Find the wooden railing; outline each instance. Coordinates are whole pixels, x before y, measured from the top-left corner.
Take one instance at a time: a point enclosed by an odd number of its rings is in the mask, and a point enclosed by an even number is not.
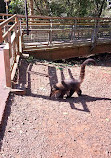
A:
[[[90,42],[91,42],[93,46],[93,42],[94,43],[98,41],[106,40],[110,40],[111,38],[111,18],[72,18],[74,17],[70,18],[66,17],[65,18],[55,17],[49,17],[33,16],[29,16],[29,29],[30,33],[28,37],[26,34],[26,22],[24,18],[24,17],[21,16],[21,26],[24,33],[23,40],[24,38],[24,43],[43,42],[47,42],[47,45],[52,45],[55,41],[58,42],[66,42],[77,43],[85,41]]]
[[[13,79],[14,73],[13,69],[14,70],[16,69],[20,54],[23,51],[21,50],[26,51],[30,49],[30,51],[43,48],[52,47],[52,46],[61,47],[61,45],[65,45],[65,43],[67,47],[71,42],[71,44],[76,45],[80,43],[85,43],[83,44],[91,43],[92,47],[94,47],[97,42],[110,41],[111,43],[111,18],[93,18],[89,17],[85,18],[80,18],[74,17],[76,18],[70,17],[72,18],[64,17],[56,17],[34,16],[29,16],[28,19],[28,28],[27,28],[25,16],[21,15],[1,14],[0,12],[0,18],[1,16],[0,23],[0,43],[5,45],[4,48],[5,72],[6,70],[6,83],[9,88],[11,85],[11,80]],[[27,35],[27,30],[29,30],[29,35]],[[28,43],[28,45],[25,44]]]
[[[2,14],[2,17],[8,16],[10,18],[6,19],[4,18],[0,21],[2,21],[0,24],[0,43],[3,44],[4,48],[3,47],[4,59],[5,67],[6,81],[6,85],[7,87],[11,87],[11,80],[13,80],[14,76],[16,70],[20,55],[21,49],[20,45],[21,43],[20,36],[21,38],[20,25],[17,15],[8,15]],[[1,17],[1,13],[0,15]]]
[[[96,42],[102,40],[110,40],[111,38],[111,18],[95,18],[89,17],[85,18],[69,17],[55,17],[35,16],[29,16],[28,19],[28,24],[30,33],[28,37],[26,33],[27,28],[26,27],[26,23],[25,16],[21,15],[17,15],[18,18],[20,23],[21,31],[22,31],[24,35],[23,38],[24,42],[30,42],[28,43],[39,42],[48,42],[48,45],[51,45],[54,41],[61,42],[72,42],[74,43],[84,41],[86,40],[92,42],[90,43],[94,43],[96,38]],[[6,17],[7,15],[2,14],[2,17]],[[11,16],[11,15],[12,14],[8,15]],[[0,15],[1,17],[1,13]]]

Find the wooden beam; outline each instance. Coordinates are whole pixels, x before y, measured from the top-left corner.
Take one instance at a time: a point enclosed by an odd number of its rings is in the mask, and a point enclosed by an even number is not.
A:
[[[66,47],[61,48],[59,47],[60,48],[42,49],[43,50],[36,49],[28,51],[28,49],[26,52],[35,57],[38,59],[53,60],[53,61],[56,60],[67,59],[75,57],[78,57],[83,56],[81,57],[88,56],[94,54],[104,53],[107,52],[111,53],[111,42],[107,43],[101,44],[96,45],[96,46],[93,51],[89,50],[91,49],[91,44],[83,45],[79,46],[78,44],[78,46]]]
[[[11,77],[12,82],[13,81],[16,73],[16,71],[18,67],[20,56],[18,54],[16,58],[16,63],[14,63],[14,66],[12,70]]]
[[[0,27],[2,27],[12,21],[14,17],[15,19],[16,15],[15,13],[14,15],[9,18],[1,23],[0,22]]]
[[[5,71],[6,81],[6,85],[7,87],[11,87],[11,77],[10,66],[10,62],[9,51],[9,47],[8,42],[4,48],[4,61]]]

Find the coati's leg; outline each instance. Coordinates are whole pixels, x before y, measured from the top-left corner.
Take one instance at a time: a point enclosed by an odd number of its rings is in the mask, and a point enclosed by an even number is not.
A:
[[[69,91],[69,95],[68,93],[66,98],[70,98],[73,94],[75,91],[76,90],[72,89]]]
[[[82,94],[82,92],[80,88],[77,92],[78,96],[81,96]]]
[[[67,92],[66,90],[61,90],[61,93],[58,98],[63,98],[64,96]]]
[[[64,95],[61,93],[61,95],[57,98],[63,98]]]

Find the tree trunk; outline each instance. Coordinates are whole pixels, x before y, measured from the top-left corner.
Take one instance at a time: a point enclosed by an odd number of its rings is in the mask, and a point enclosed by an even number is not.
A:
[[[33,4],[33,0],[29,0],[29,13],[30,15],[34,15]]]

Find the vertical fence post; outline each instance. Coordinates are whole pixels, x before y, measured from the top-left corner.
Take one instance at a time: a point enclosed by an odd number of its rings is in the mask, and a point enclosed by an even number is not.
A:
[[[16,23],[14,31],[15,31],[15,39],[13,44],[14,52],[14,56],[15,54],[14,58],[14,62],[16,62],[16,57],[18,53],[19,55],[18,42],[18,35],[19,35],[17,30],[18,24],[18,17],[16,15],[15,19],[15,23]]]
[[[16,46],[16,40],[14,40],[13,43],[13,55],[14,63],[16,63],[16,58],[17,54],[16,51],[17,53]]]
[[[71,36],[71,41],[75,40],[74,39],[74,25],[72,23],[72,27]]]
[[[19,42],[19,54],[23,52],[24,43],[23,42],[23,33],[21,23],[21,18],[19,21],[19,40],[18,38]]]
[[[7,87],[11,87],[11,77],[10,64],[9,50],[9,47],[8,42],[4,49],[4,59],[5,71],[6,81],[6,85]]]
[[[75,18],[74,25],[74,40],[76,43],[76,32],[77,24],[77,20]]]
[[[9,54],[11,58],[12,56],[12,52],[11,39],[11,31],[8,31],[8,37],[9,49]]]
[[[20,55],[23,51],[24,46],[23,39],[23,32],[21,30],[19,38],[19,53]]]
[[[77,20],[75,18],[74,23],[73,25],[72,23],[72,28],[71,37],[71,41],[73,41],[73,43],[76,39],[76,35],[74,34],[76,34],[76,30]]]
[[[18,26],[19,22],[18,22],[15,28],[15,39],[16,37],[15,41],[15,45],[16,55],[19,55],[20,54],[19,51],[20,53],[19,48],[19,39],[20,33],[19,26]],[[17,28],[18,27],[18,30]]]
[[[52,20],[50,18],[50,25],[49,38],[49,43],[51,46],[52,42]]]
[[[16,15],[15,19],[15,23],[17,23],[15,27],[15,36],[16,36],[18,23],[18,19]]]
[[[19,48],[19,39],[20,33],[18,29],[16,39],[16,43],[17,55],[21,54],[20,53]]]
[[[6,31],[6,27],[4,25],[4,34]],[[3,20],[5,20],[5,16],[4,15],[2,16]]]

